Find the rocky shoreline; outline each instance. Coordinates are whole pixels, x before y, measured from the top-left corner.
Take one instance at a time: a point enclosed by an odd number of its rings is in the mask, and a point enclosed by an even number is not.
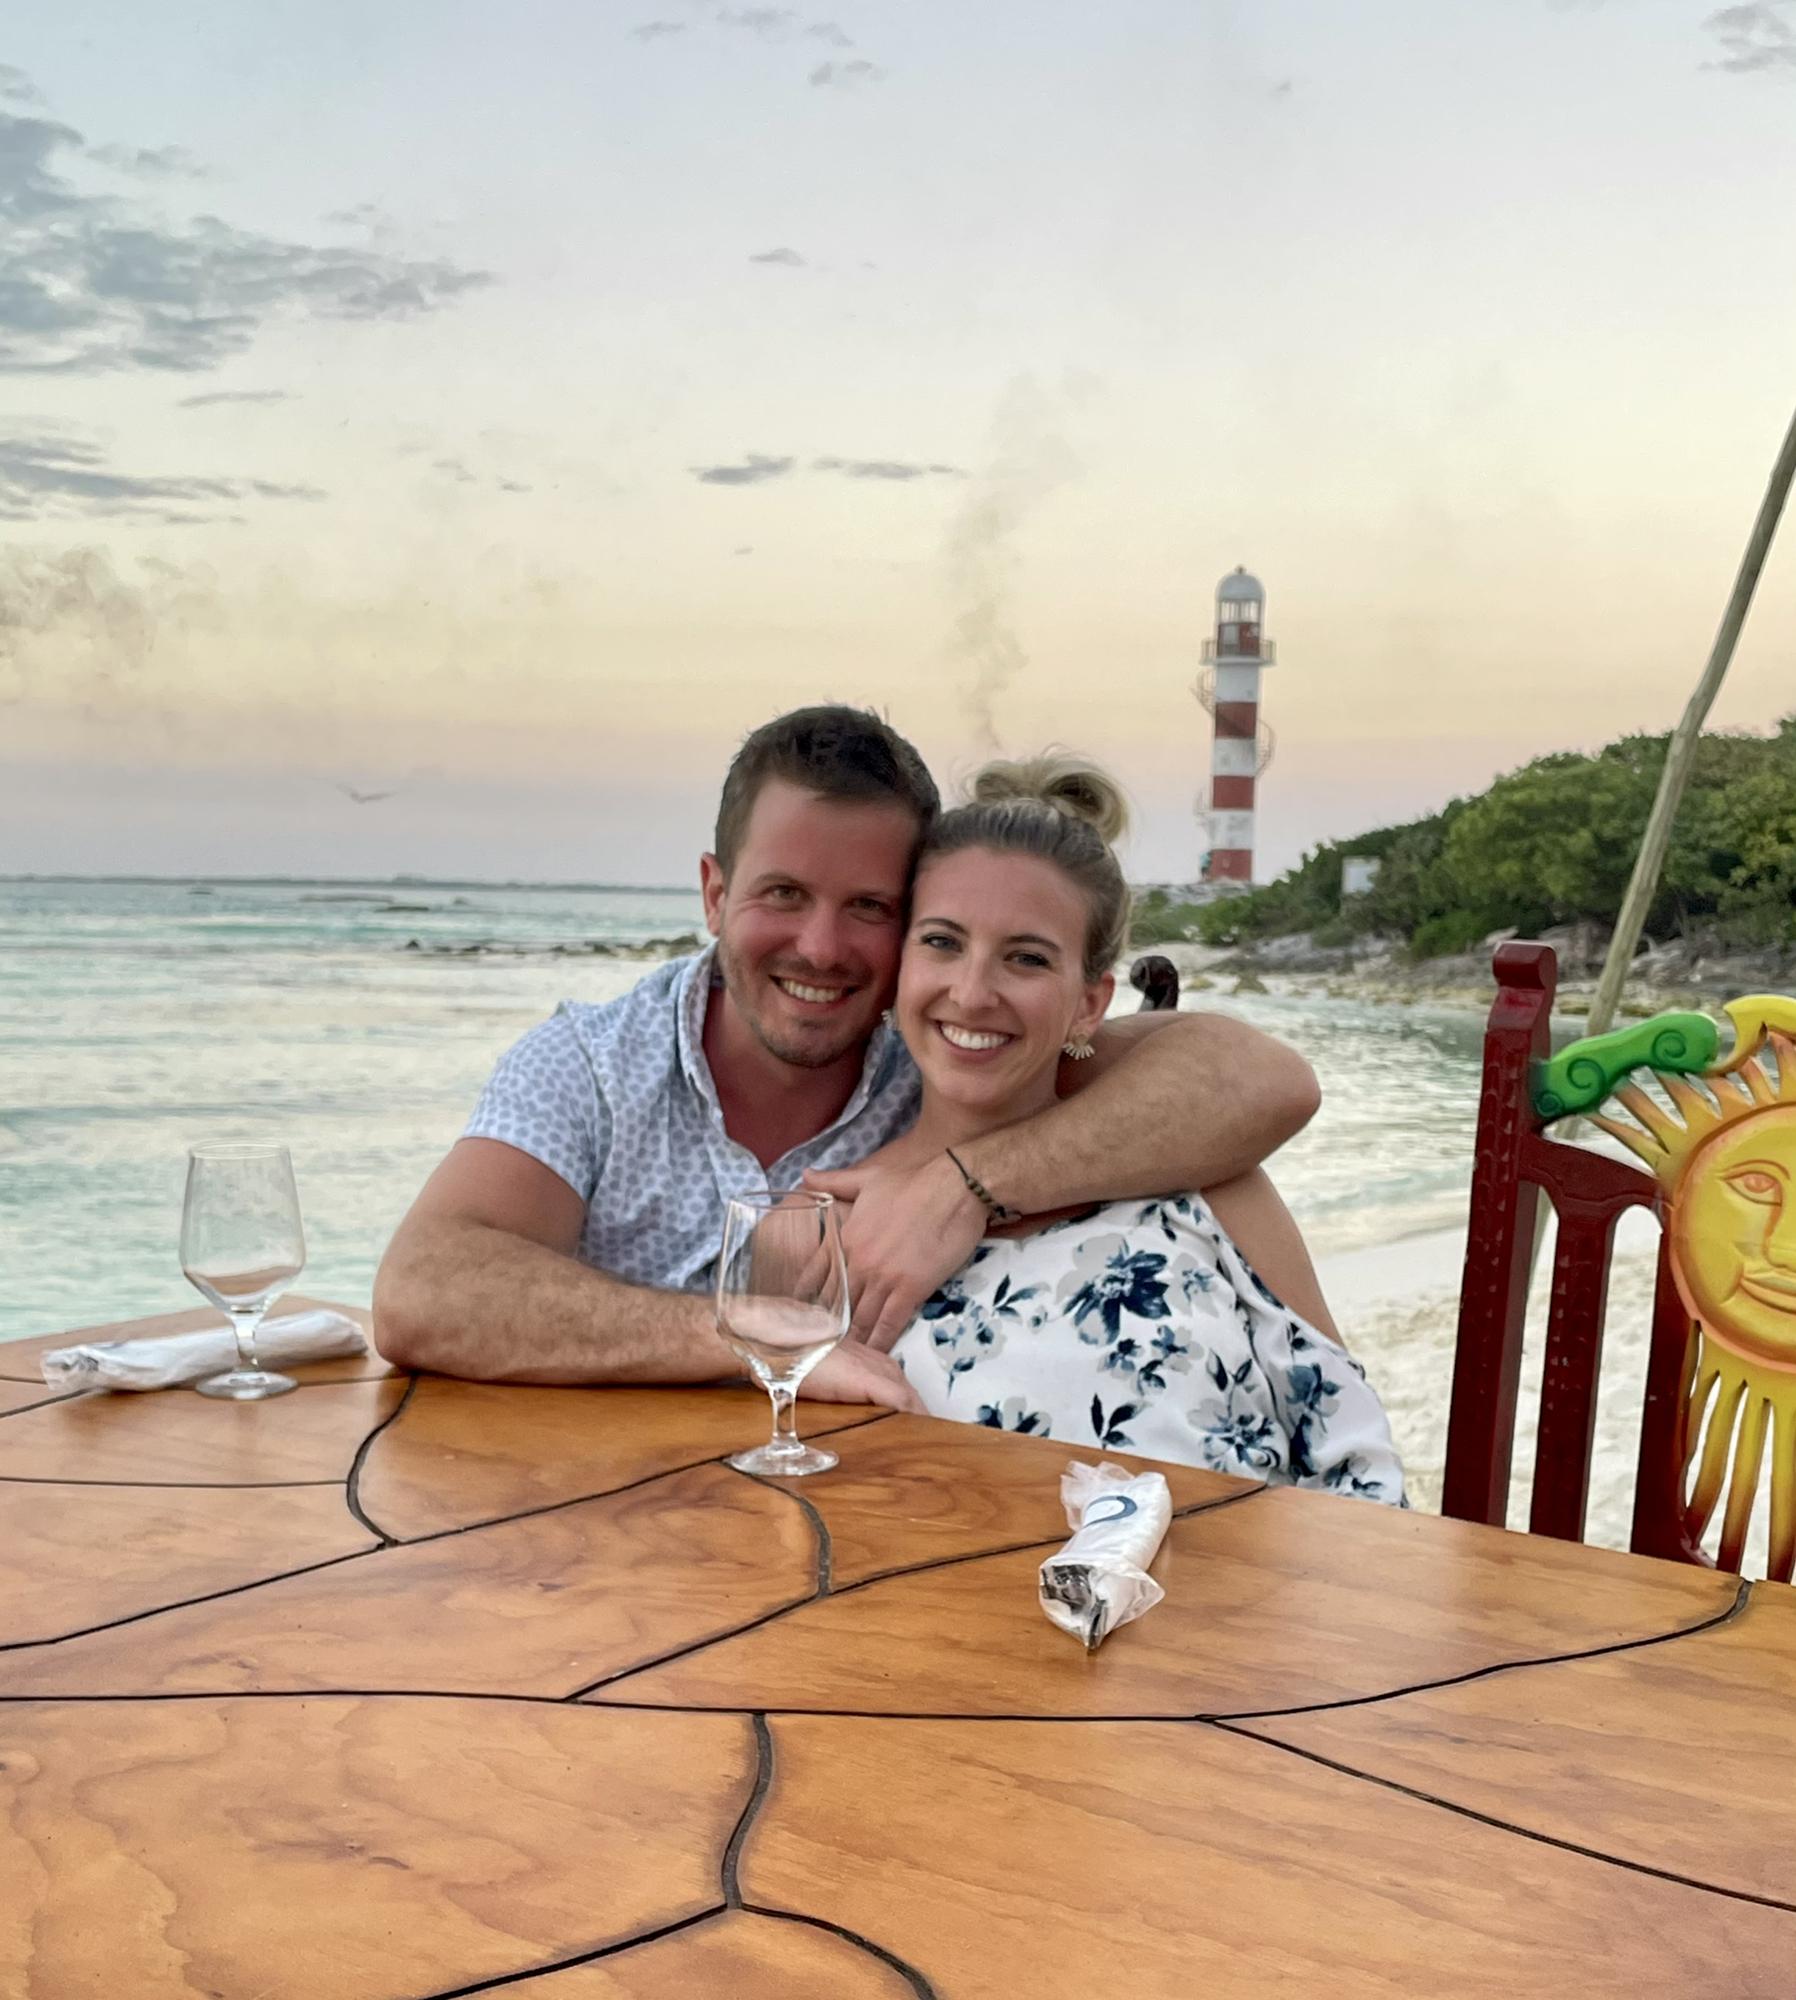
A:
[[[1346,946],[1322,945],[1306,933],[1225,949],[1184,942],[1152,947],[1178,967],[1185,992],[1321,994],[1375,1003],[1485,1011],[1495,992],[1490,959],[1503,934],[1489,939],[1475,952],[1423,961],[1412,960],[1403,946],[1389,940],[1362,940]],[[1718,1012],[1723,1003],[1745,994],[1796,990],[1796,952],[1731,952],[1698,938],[1644,948],[1636,957],[1620,1003],[1620,1018],[1643,1018],[1669,1010]],[[1555,948],[1561,969],[1555,1013],[1570,1020],[1587,1016],[1599,977],[1608,936],[1582,924],[1546,931],[1539,940]]]
[[[599,958],[633,962],[657,962],[698,951],[703,941],[696,933],[685,933],[673,937],[633,943],[595,940],[538,944],[508,943],[484,940],[458,944],[409,938],[399,949],[428,956],[530,958]]]
[[[1259,994],[1313,994],[1385,1005],[1435,1007],[1483,1013],[1495,992],[1490,959],[1501,937],[1490,938],[1475,952],[1417,962],[1391,940],[1369,939],[1342,946],[1320,944],[1305,933],[1244,946],[1212,947],[1188,941],[1133,948],[1118,970],[1121,983],[1129,965],[1146,956],[1164,957],[1177,969],[1183,994],[1213,992],[1222,997]],[[1724,1003],[1747,993],[1796,991],[1796,952],[1727,952],[1697,940],[1680,940],[1644,949],[1637,957],[1620,1005],[1621,1018],[1643,1018],[1671,1009],[1717,1012]],[[459,944],[410,938],[399,949],[422,955],[464,958],[569,958],[651,963],[696,951],[704,941],[695,932],[634,943],[593,940],[531,944],[482,940]],[[1587,1016],[1601,969],[1606,937],[1589,926],[1568,926],[1541,934],[1559,955],[1560,977],[1556,1014],[1573,1020]]]

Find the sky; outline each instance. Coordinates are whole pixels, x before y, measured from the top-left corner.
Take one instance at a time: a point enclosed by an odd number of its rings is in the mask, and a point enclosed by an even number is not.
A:
[[[1704,660],[1796,391],[1796,0],[1712,7],[1699,0],[816,0],[815,9],[678,0],[287,0],[65,5],[6,23],[0,69],[0,872],[277,873],[673,883],[692,879],[725,763],[745,731],[782,708],[829,698],[874,705],[915,738],[950,791],[987,755],[1064,743],[1106,762],[1134,797],[1133,877],[1178,882],[1197,874],[1209,724],[1191,695],[1220,577],[1241,562],[1262,578],[1279,658],[1262,691],[1277,750],[1259,791],[1262,879],[1317,842],[1424,812],[1537,754],[1673,724]],[[1715,724],[1762,728],[1796,704],[1796,524],[1772,556]]]

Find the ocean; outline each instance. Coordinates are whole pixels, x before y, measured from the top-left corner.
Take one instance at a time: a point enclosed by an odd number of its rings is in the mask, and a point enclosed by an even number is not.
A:
[[[675,939],[702,929],[696,890],[504,886],[442,882],[0,881],[0,1340],[193,1306],[176,1257],[186,1148],[209,1138],[278,1139],[292,1149],[309,1243],[303,1290],[365,1303],[383,1246],[422,1181],[458,1134],[497,1055],[565,997],[601,1001],[622,992],[645,970],[641,961],[589,955],[582,948]],[[1275,1177],[1321,1258],[1463,1223],[1482,1028],[1476,1016],[1313,997],[1206,992],[1185,1003],[1234,1013],[1298,1045],[1318,1071],[1326,1098],[1320,1118],[1274,1162]]]

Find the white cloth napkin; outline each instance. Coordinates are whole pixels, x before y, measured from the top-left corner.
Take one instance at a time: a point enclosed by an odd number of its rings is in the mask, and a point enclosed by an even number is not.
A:
[[[1039,1601],[1050,1620],[1094,1651],[1111,1630],[1142,1615],[1163,1599],[1165,1590],[1147,1573],[1168,1528],[1172,1511],[1169,1485],[1161,1472],[1132,1473],[1108,1461],[1093,1467],[1077,1460],[1069,1464],[1061,1483],[1061,1497],[1074,1538],[1040,1564]]]
[[[45,1383],[58,1390],[107,1389],[142,1391],[188,1384],[237,1366],[236,1336],[228,1325],[193,1333],[90,1343],[45,1352],[39,1359]],[[344,1314],[320,1308],[263,1322],[254,1340],[259,1361],[271,1367],[362,1355],[370,1350],[359,1325]]]

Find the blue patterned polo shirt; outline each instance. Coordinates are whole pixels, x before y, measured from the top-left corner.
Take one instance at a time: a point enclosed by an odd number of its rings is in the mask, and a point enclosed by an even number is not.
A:
[[[714,947],[655,969],[622,997],[601,1006],[568,1001],[502,1056],[463,1135],[504,1141],[550,1168],[587,1201],[587,1217],[577,1255],[581,1261],[626,1280],[674,1290],[704,1291],[712,1284],[726,1200],[732,1195],[789,1190],[806,1170],[853,1166],[914,1122],[921,1092],[917,1072],[899,1036],[882,1022],[872,1035],[857,1087],[835,1122],[767,1168],[728,1135],[701,1041],[716,955]]]

